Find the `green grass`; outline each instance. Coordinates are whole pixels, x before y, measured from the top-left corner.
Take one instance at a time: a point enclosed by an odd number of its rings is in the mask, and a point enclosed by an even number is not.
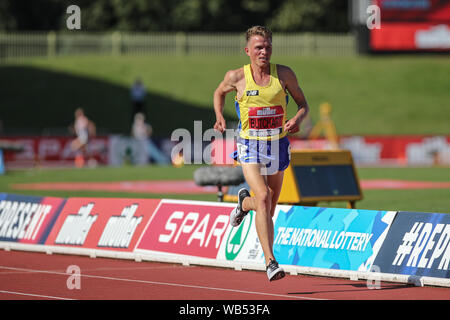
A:
[[[73,111],[78,107],[84,107],[89,115],[96,123],[100,133],[129,133],[131,117],[129,87],[137,77],[141,77],[149,92],[147,99],[147,116],[154,129],[154,137],[168,137],[176,127],[192,129],[194,120],[203,120],[203,131],[212,126],[215,120],[212,105],[213,92],[227,70],[237,68],[249,61],[245,55],[238,57],[191,56],[183,57],[148,56],[144,57],[68,56],[51,59],[37,58],[0,64],[0,117],[6,132],[41,134],[44,128],[60,128],[62,134],[67,132],[67,127],[73,120]],[[317,120],[321,103],[328,102],[333,106],[332,116],[340,135],[450,134],[450,59],[446,56],[312,57],[278,57],[275,52],[271,61],[289,66],[295,71],[309,103],[313,120]],[[76,196],[198,199],[216,201],[215,195],[181,195],[51,191],[19,191],[10,189],[12,183],[86,181],[120,181],[178,179],[191,179],[195,166],[179,168],[150,166],[136,167],[84,169],[32,170],[10,171],[0,178],[0,192],[66,197]],[[450,213],[450,189],[438,190],[366,190],[362,201],[357,203],[358,208],[377,210],[392,210],[442,212]],[[450,181],[450,168],[357,168],[361,179],[395,179],[433,181]],[[232,94],[227,96],[225,114],[229,120],[236,120]],[[322,206],[343,207],[345,202],[319,203]],[[291,100],[288,114],[292,116],[296,108]]]
[[[203,130],[213,125],[215,119],[212,108],[212,98],[214,90],[227,70],[237,68],[248,62],[247,56],[235,57],[193,56],[179,57],[149,56],[145,57],[69,56],[51,59],[38,58],[0,65],[0,110],[9,116],[3,118],[5,129],[40,130],[44,127],[56,127],[65,128],[73,119],[73,110],[81,105],[95,121],[101,132],[128,133],[130,114],[129,87],[137,77],[141,77],[148,89],[147,110],[148,118],[155,130],[155,136],[168,137],[175,128],[183,127],[191,129],[194,120],[203,120]],[[450,134],[450,104],[450,59],[446,56],[323,57],[277,57],[275,53],[271,61],[289,66],[295,71],[309,103],[313,120],[317,120],[319,104],[329,101],[334,109],[332,115],[339,134],[347,135],[412,134]],[[232,93],[227,97],[225,113],[229,120],[236,119]],[[292,100],[289,105],[289,115],[293,115],[296,108]]]
[[[32,195],[66,197],[110,197],[133,198],[167,198],[216,201],[216,194],[190,195],[158,194],[138,193],[74,191],[56,191],[17,190],[10,188],[13,183],[65,182],[93,182],[126,181],[171,180],[193,180],[193,172],[199,167],[191,165],[178,168],[154,166],[138,167],[125,166],[120,168],[105,167],[92,169],[37,169],[8,171],[5,175],[0,177],[0,192]],[[364,199],[356,203],[356,207],[360,209],[404,211],[433,212],[450,213],[450,189],[426,189],[422,190],[363,190]],[[450,182],[450,168],[431,167],[433,168],[357,168],[359,179],[398,179],[414,181],[421,181]],[[320,202],[319,207],[346,207],[346,202]]]

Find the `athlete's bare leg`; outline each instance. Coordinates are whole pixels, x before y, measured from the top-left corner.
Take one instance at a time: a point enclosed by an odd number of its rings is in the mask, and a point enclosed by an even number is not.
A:
[[[274,229],[273,222],[272,218],[273,218],[278,201],[281,191],[283,180],[284,175],[284,171],[278,171],[277,173],[270,175],[267,176],[267,180],[269,188],[271,192],[271,203],[270,218],[269,220],[270,224],[269,229],[270,233],[269,234],[270,245],[273,249],[274,235]]]
[[[247,183],[248,183],[255,196],[245,198],[242,205],[244,211],[252,210],[256,211],[255,222],[257,233],[265,256],[266,266],[271,260],[275,260],[273,250],[274,228],[272,219],[277,201],[280,193],[283,177],[283,172],[279,172],[273,175],[267,176],[261,174],[260,164],[252,164],[242,163],[243,172]]]

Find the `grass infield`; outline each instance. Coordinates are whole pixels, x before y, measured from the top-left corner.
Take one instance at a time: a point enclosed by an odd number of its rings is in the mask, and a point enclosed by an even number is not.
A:
[[[2,119],[5,129],[14,128],[18,132],[36,131],[41,132],[43,128],[61,128],[62,132],[67,133],[67,125],[73,121],[73,110],[83,106],[102,132],[129,134],[131,113],[129,88],[136,78],[140,77],[148,90],[147,101],[147,118],[154,128],[154,136],[168,137],[175,128],[193,128],[193,120],[202,120],[204,130],[211,127],[215,120],[212,104],[213,92],[228,70],[237,68],[249,62],[244,54],[238,57],[196,56],[179,57],[173,56],[125,56],[121,57],[103,56],[68,56],[52,58],[35,58],[0,65],[0,110],[9,116]],[[448,111],[450,98],[450,59],[446,56],[391,56],[369,57],[279,57],[274,50],[271,62],[288,65],[294,70],[311,108],[311,115],[314,122],[319,116],[319,104],[329,102],[333,108],[332,117],[336,124],[338,133],[344,135],[450,134],[450,115]],[[236,120],[232,93],[227,96],[225,114],[228,120]],[[288,108],[288,115],[292,116],[297,109],[291,98]]]
[[[199,167],[192,164],[179,168],[156,166],[137,167],[127,166],[116,168],[106,167],[78,169],[36,169],[7,171],[5,175],[0,177],[0,192],[45,196],[68,197],[109,197],[132,198],[168,198],[213,201],[217,199],[215,194],[169,194],[114,192],[86,191],[28,190],[17,190],[10,188],[13,183],[66,182],[106,182],[129,181],[176,180],[193,180],[193,172]],[[411,189],[405,190],[388,189],[384,190],[363,190],[364,199],[356,203],[357,209],[431,212],[450,213],[450,189]],[[417,181],[450,182],[450,168],[430,167],[432,168],[357,168],[359,180],[380,179],[391,179]],[[345,207],[346,202],[320,202],[319,207]]]

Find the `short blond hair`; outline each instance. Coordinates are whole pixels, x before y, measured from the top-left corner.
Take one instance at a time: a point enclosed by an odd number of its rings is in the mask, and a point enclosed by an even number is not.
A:
[[[264,26],[254,26],[250,28],[249,28],[246,33],[246,38],[247,42],[249,41],[252,36],[261,36],[265,39],[270,39],[268,40],[272,41],[272,33],[270,29]]]

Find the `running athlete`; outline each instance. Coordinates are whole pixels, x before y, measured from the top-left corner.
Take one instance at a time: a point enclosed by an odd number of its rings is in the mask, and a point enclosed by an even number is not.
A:
[[[72,149],[75,153],[75,165],[78,167],[83,167],[85,162],[84,156],[87,151],[86,149],[90,139],[95,136],[96,130],[95,124],[88,118],[86,116],[82,108],[77,108],[75,112],[75,119],[73,127],[70,129],[76,134],[76,138],[72,141],[71,146]]]
[[[214,109],[216,116],[215,129],[223,133],[226,128],[226,122],[223,116],[225,97],[230,91],[236,91],[235,103],[236,111],[240,120],[238,130],[237,145],[238,149],[236,159],[241,163],[245,179],[255,196],[250,196],[249,190],[243,189],[239,190],[237,207],[233,210],[230,216],[230,222],[232,226],[238,226],[250,210],[254,210],[256,214],[255,223],[257,232],[264,254],[267,274],[269,281],[277,280],[285,277],[285,272],[278,264],[274,256],[273,250],[274,232],[273,217],[282,186],[284,171],[289,166],[290,156],[290,147],[286,134],[299,131],[299,125],[310,110],[301,88],[299,86],[295,73],[287,66],[270,63],[272,51],[272,33],[267,27],[255,26],[247,30],[246,36],[247,40],[245,52],[250,57],[250,63],[238,69],[228,71],[214,93]],[[288,92],[299,108],[294,117],[287,121]]]

